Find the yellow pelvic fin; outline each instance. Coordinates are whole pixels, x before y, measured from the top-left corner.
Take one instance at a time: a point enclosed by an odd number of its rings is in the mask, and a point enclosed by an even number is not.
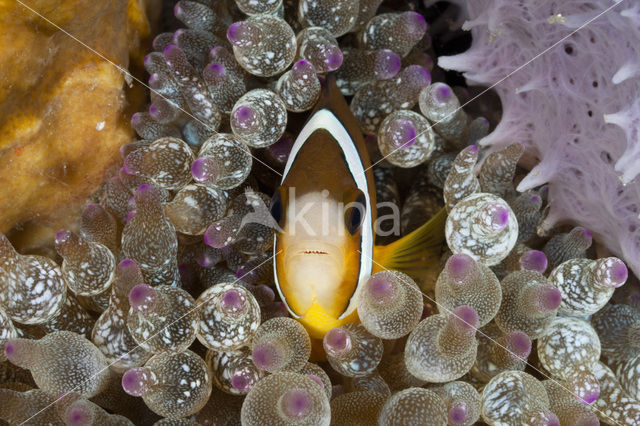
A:
[[[421,280],[439,265],[442,247],[445,240],[444,228],[447,215],[446,211],[443,207],[439,212],[426,223],[402,238],[388,245],[374,247],[374,258],[373,273],[386,269],[399,271],[407,274],[417,280]]]
[[[327,332],[332,329],[347,323],[357,322],[358,320],[356,310],[345,318],[341,319],[337,319],[326,310],[322,306],[316,302],[314,302],[301,319],[299,320],[305,327],[312,338],[322,339]]]

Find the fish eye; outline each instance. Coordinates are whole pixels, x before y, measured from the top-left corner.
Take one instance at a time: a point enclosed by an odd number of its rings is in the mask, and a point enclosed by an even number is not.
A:
[[[279,226],[282,226],[282,220],[284,216],[283,204],[282,200],[281,191],[279,187],[273,196],[271,200],[270,209],[270,213],[273,218]]]
[[[351,235],[355,234],[359,231],[363,221],[366,209],[366,200],[363,191],[358,191],[359,193],[353,202],[349,203],[345,212],[345,224],[347,229]]]

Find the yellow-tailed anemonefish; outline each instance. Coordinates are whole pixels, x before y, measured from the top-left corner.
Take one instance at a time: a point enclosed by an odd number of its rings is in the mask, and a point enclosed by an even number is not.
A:
[[[413,276],[418,276],[437,265],[444,236],[444,209],[427,223],[406,236],[387,246],[375,246],[376,200],[370,161],[360,129],[332,76],[328,75],[323,86],[321,98],[295,141],[285,166],[280,187],[276,191],[271,204],[271,213],[281,229],[274,236],[274,273],[277,289],[292,316],[300,321],[308,331],[314,344],[314,358],[322,357],[321,340],[327,331],[346,323],[357,322],[356,299],[359,290],[372,274],[383,269],[399,270]]]

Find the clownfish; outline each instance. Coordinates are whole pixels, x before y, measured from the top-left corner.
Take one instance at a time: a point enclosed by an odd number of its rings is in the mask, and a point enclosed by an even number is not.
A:
[[[337,86],[334,77],[329,74],[325,80],[320,98],[294,143],[285,166],[280,186],[276,190],[270,205],[271,214],[279,228],[274,236],[273,255],[274,278],[279,295],[292,316],[301,322],[314,342],[314,353],[322,346],[319,342],[329,330],[344,324],[358,321],[356,306],[358,292],[373,273],[385,269],[399,270],[415,277],[438,266],[444,235],[444,221],[447,213],[443,209],[427,223],[404,237],[386,246],[375,246],[376,200],[370,161],[359,126],[348,105]]]

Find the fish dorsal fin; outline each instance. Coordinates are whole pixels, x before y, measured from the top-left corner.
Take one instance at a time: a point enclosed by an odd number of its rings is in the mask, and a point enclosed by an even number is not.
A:
[[[375,246],[373,273],[386,269],[403,272],[417,280],[422,280],[431,273],[439,269],[442,247],[445,241],[444,227],[447,215],[446,210],[443,208],[426,223],[402,238],[386,246]]]

